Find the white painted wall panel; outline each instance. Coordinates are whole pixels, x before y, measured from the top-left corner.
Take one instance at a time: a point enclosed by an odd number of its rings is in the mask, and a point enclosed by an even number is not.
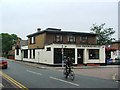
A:
[[[83,58],[83,62],[84,64],[91,63],[105,63],[105,46],[99,46],[101,47],[97,46],[89,47],[83,46],[79,46],[73,45],[65,44],[64,43],[63,48],[74,48],[75,50],[75,64],[77,64],[77,49],[84,49],[83,54],[84,54]],[[32,52],[32,60],[30,57],[30,51],[28,50],[28,58],[23,58],[24,61],[33,62],[47,64],[54,64],[54,48],[62,48],[62,44],[53,44],[45,46],[45,49],[36,49],[35,52],[35,59],[33,59],[33,49]],[[96,59],[92,60],[89,60],[89,49],[99,49],[100,54],[99,57],[101,58],[94,60]],[[19,55],[16,55],[16,49],[15,51],[15,59],[20,60],[22,60],[22,56],[21,51],[19,51]],[[25,46],[20,48],[24,49],[22,50],[27,49],[29,48],[27,47],[29,46]],[[51,47],[51,51],[47,51],[47,47]]]
[[[17,51],[16,49],[15,51],[15,60],[21,60],[21,50],[19,48],[19,55],[16,55]]]

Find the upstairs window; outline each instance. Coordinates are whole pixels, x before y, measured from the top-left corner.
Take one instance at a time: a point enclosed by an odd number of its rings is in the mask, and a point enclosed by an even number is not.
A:
[[[55,42],[62,42],[62,35],[56,35],[55,38]]]
[[[71,35],[69,36],[68,37],[68,42],[75,42],[75,36]]]
[[[33,42],[35,45],[35,37],[33,37]]]
[[[35,44],[35,37],[30,37],[30,44]]]
[[[80,39],[80,41],[84,41],[88,40],[88,37],[86,36],[81,36]]]
[[[80,38],[80,42],[83,43],[88,43],[88,37],[86,36],[81,36]]]
[[[30,44],[32,44],[32,37],[30,37]]]

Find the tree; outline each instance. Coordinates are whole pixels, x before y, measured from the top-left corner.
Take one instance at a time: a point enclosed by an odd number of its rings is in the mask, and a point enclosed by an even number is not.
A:
[[[7,56],[8,52],[13,48],[11,47],[15,44],[19,37],[15,34],[11,34],[11,35],[7,33],[2,33],[1,32],[0,37],[1,42],[0,43],[2,43],[0,46],[1,51],[2,55],[3,56]]]
[[[115,40],[115,38],[110,37],[116,32],[112,29],[114,28],[104,28],[105,24],[106,23],[102,24],[99,26],[95,24],[94,23],[92,28],[91,26],[91,31],[93,31],[96,35],[97,33],[97,44],[102,45],[108,44],[112,42],[112,40]]]

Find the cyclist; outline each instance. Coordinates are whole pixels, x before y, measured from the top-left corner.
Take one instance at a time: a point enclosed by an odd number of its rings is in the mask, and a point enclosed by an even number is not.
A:
[[[71,67],[73,64],[70,58],[71,57],[68,57],[65,63],[66,75],[67,76],[65,77],[66,79],[71,71]]]

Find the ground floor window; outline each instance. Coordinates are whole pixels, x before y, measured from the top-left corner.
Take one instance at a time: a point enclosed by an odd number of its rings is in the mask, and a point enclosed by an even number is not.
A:
[[[19,55],[19,49],[16,49],[16,55]]]
[[[68,57],[73,61],[71,62],[75,63],[75,49],[73,48],[69,49],[65,48],[64,51],[64,57]]]
[[[72,61],[74,64],[75,62],[75,49],[70,49],[65,48],[63,49],[64,61],[68,56]],[[54,48],[54,61],[55,65],[57,63],[62,63],[62,48]]]
[[[32,57],[32,50],[30,48],[30,60]]]
[[[33,57],[35,60],[35,49],[33,49]]]
[[[24,50],[24,58],[28,58],[28,50]]]
[[[54,48],[54,61],[55,65],[57,63],[62,63],[62,55],[61,48]]]
[[[89,59],[99,59],[99,49],[89,49]]]

